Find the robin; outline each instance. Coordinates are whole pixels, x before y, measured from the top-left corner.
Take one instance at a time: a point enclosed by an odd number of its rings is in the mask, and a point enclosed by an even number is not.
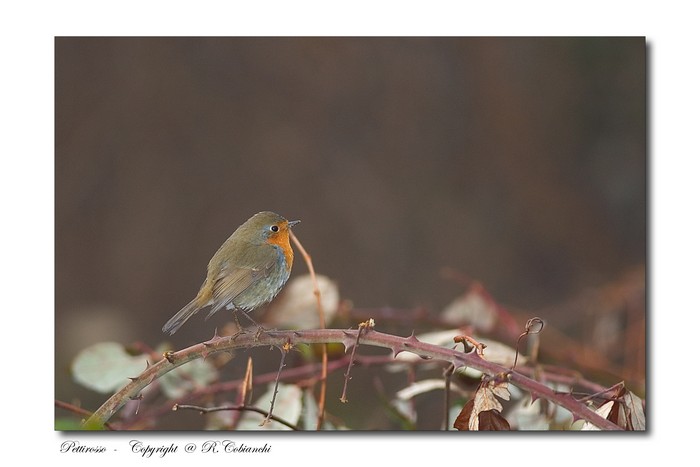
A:
[[[266,211],[255,214],[244,223],[227,239],[213,256],[208,265],[206,278],[195,298],[172,317],[162,328],[163,332],[173,334],[192,316],[204,307],[211,306],[207,319],[222,308],[238,310],[247,313],[272,300],[286,283],[290,275],[293,261],[293,253],[289,240],[290,229],[301,221],[288,221],[276,213]]]

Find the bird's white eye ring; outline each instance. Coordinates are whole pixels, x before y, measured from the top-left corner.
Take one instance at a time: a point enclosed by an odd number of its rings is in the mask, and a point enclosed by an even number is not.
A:
[[[270,225],[270,230],[273,232],[277,232],[279,231],[279,227],[276,225],[272,225],[271,227]]]

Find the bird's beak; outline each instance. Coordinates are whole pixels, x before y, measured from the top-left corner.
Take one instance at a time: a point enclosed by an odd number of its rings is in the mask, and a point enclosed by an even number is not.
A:
[[[287,227],[290,228],[300,223],[302,221],[300,220],[295,220],[293,221],[289,221]]]

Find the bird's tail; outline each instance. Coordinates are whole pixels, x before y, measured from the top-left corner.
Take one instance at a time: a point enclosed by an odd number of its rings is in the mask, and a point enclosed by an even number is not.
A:
[[[163,326],[162,331],[171,335],[172,335],[192,316],[201,309],[201,305],[199,303],[198,297],[195,298],[178,312]]]

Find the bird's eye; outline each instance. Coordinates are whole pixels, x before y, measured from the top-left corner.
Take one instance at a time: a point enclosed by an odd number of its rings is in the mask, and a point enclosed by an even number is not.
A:
[[[271,231],[274,232],[278,232],[279,228],[277,225],[272,225],[270,228]]]

